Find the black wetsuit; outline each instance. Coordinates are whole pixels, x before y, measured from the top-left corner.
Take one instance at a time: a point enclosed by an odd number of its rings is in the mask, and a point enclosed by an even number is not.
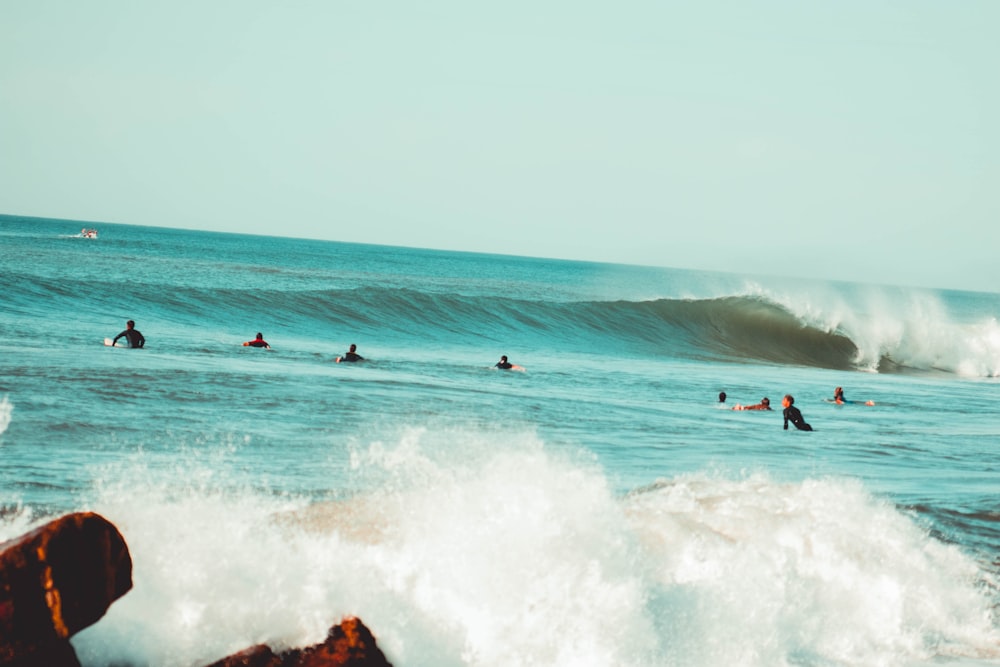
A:
[[[124,337],[128,340],[130,348],[140,348],[144,347],[145,339],[139,331],[133,328],[134,329],[127,329],[116,336],[113,341],[113,344],[117,342],[120,338]]]
[[[347,352],[341,357],[341,361],[346,362],[355,362],[365,360],[362,356],[354,352]]]
[[[783,409],[784,423],[784,429],[787,430],[789,421],[793,423],[797,429],[807,431],[813,431],[812,427],[807,423],[804,420],[799,409],[793,406],[790,406]]]
[[[255,339],[254,341],[250,341],[245,344],[248,346],[260,348],[258,347],[269,347],[268,343],[261,339]]]
[[[514,366],[511,363],[507,362],[498,362],[495,366],[496,368],[503,369],[510,369]]]

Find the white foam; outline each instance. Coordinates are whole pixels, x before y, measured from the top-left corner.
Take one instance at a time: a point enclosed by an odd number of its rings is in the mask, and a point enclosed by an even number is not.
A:
[[[8,400],[7,396],[4,396],[0,402],[0,436],[5,432],[11,421],[13,412],[13,405]]]
[[[411,431],[396,441],[359,445],[352,458],[356,496],[318,504],[228,485],[211,462],[184,460],[172,471],[138,461],[126,469],[109,470],[93,507],[120,527],[134,559],[134,590],[113,605],[107,617],[73,639],[84,665],[151,664],[163,666],[204,664],[262,641],[278,649],[315,643],[344,615],[359,615],[372,630],[392,663],[402,665],[684,665],[897,664],[957,655],[1000,659],[1000,644],[976,565],[957,550],[934,541],[909,518],[847,481],[814,481],[781,485],[762,477],[730,481],[702,475],[673,479],[624,498],[617,497],[590,456],[557,454],[529,434]]]
[[[949,311],[940,295],[929,291],[854,285],[850,288],[810,283],[807,289],[768,289],[756,284],[746,286],[747,293],[768,298],[785,307],[805,324],[832,333],[840,333],[850,338],[858,350],[855,362],[859,368],[875,371],[884,357],[901,366],[927,370],[936,369],[968,377],[1000,377],[1000,325],[995,318],[984,315],[964,321]]]
[[[787,664],[910,664],[943,656],[1000,659],[1000,638],[991,618],[990,603],[979,587],[983,576],[975,564],[956,549],[933,540],[906,515],[866,494],[855,481],[810,480],[795,484],[778,484],[763,476],[734,481],[695,475],[668,481],[629,498],[626,511],[647,552],[646,559],[659,586],[659,614],[669,618],[670,654],[680,664],[782,665]]]

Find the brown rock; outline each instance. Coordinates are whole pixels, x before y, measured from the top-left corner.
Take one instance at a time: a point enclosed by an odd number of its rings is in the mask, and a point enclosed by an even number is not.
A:
[[[79,664],[68,641],[69,637],[100,619],[111,604],[131,588],[131,558],[123,538],[113,524],[95,513],[75,513],[55,520],[19,538],[0,545],[0,665],[44,665],[54,667]]]
[[[324,643],[303,649],[294,649],[275,655],[267,646],[256,646],[212,664],[207,667],[392,667],[377,645],[374,637],[365,625],[357,618],[346,618],[341,624],[332,626]]]
[[[233,655],[211,664],[206,667],[282,667],[281,659],[266,645],[257,645]]]

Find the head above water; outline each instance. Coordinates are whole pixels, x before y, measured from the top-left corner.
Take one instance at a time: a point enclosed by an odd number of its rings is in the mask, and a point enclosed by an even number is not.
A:
[[[794,399],[792,395],[788,394],[786,394],[783,399],[783,405],[788,406],[790,406],[794,404]]]
[[[126,324],[127,329],[131,329],[134,328],[135,324],[133,320],[128,320]]]
[[[506,363],[508,359],[506,355],[501,355],[500,360],[501,363]]]
[[[349,352],[353,352],[352,353],[356,351],[356,344],[351,343],[349,348]]]
[[[263,338],[262,333],[263,332],[257,332],[256,337],[257,340],[261,340]]]
[[[761,399],[761,404],[765,406],[769,406],[769,398],[765,397]]]
[[[719,402],[725,402],[727,397],[727,396],[726,392],[722,391],[724,392],[720,392],[718,398],[719,398]]]

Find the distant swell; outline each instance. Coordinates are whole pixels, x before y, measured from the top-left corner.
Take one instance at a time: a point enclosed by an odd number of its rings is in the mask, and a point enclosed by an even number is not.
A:
[[[611,351],[642,356],[767,362],[844,369],[855,368],[858,349],[848,337],[808,326],[784,308],[761,298],[737,296],[705,300],[546,302],[374,287],[356,289],[267,293],[255,292],[252,297],[234,290],[216,294],[173,294],[173,299],[197,301],[200,316],[210,309],[258,310],[266,300],[269,316],[296,322],[311,322],[313,326],[343,330],[346,326],[373,336],[392,334],[421,340],[470,345],[478,341],[514,341],[533,347],[603,353]]]
[[[341,286],[328,289],[294,289],[294,282],[273,281],[278,287],[238,289],[136,282],[123,291],[115,284],[92,278],[67,285],[60,281],[9,275],[0,277],[0,290],[8,299],[8,308],[30,318],[34,315],[79,318],[82,308],[103,321],[115,312],[112,328],[117,327],[122,313],[142,313],[143,322],[186,325],[204,331],[206,322],[217,322],[222,331],[245,328],[292,331],[297,335],[328,340],[351,334],[374,340],[390,340],[424,347],[445,344],[456,346],[500,343],[525,349],[556,349],[569,352],[796,365],[841,370],[857,369],[887,373],[938,372],[976,377],[1000,376],[1000,327],[995,320],[976,325],[954,323],[941,305],[932,301],[890,303],[888,308],[862,303],[778,299],[766,294],[743,294],[704,299],[658,299],[638,301],[575,301],[542,298],[518,299],[501,294],[463,293],[461,284],[445,283],[439,288],[384,285]]]

